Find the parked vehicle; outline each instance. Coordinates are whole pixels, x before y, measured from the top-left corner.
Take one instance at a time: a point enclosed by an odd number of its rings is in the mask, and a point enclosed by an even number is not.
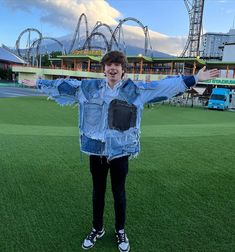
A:
[[[214,88],[208,102],[208,109],[226,110],[228,110],[230,106],[230,89],[222,88]]]

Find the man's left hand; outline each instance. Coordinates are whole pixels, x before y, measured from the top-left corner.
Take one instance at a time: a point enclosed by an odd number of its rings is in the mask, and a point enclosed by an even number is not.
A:
[[[219,76],[220,72],[218,69],[216,69],[206,70],[206,66],[203,67],[203,68],[199,70],[198,75],[198,81],[207,81],[205,80],[213,79]]]

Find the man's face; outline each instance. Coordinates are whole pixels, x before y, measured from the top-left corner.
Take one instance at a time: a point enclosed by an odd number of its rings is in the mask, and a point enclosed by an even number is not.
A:
[[[109,64],[105,64],[104,71],[105,74],[107,78],[109,83],[111,84],[115,84],[119,81],[120,81],[124,72],[123,68],[122,70],[122,65],[119,63],[107,63]]]

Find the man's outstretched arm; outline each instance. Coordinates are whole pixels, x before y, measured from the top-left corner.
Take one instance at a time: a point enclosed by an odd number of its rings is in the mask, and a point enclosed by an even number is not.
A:
[[[216,69],[206,70],[206,67],[203,67],[198,73],[197,75],[186,76],[182,75],[178,76],[170,76],[164,79],[157,81],[153,81],[149,83],[138,83],[136,84],[140,87],[141,93],[141,100],[143,104],[145,103],[152,102],[156,102],[169,99],[179,94],[183,93],[188,89],[196,85],[198,81],[203,81],[215,78],[219,75],[219,70]]]
[[[75,79],[64,78],[66,79],[46,80],[38,79],[36,83],[38,89],[40,89],[43,93],[47,94],[49,98],[54,100],[61,105],[71,105],[77,102],[78,102],[77,97],[77,93],[82,82]]]

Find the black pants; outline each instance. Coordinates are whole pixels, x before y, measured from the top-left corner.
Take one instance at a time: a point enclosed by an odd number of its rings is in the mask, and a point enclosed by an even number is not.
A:
[[[105,202],[105,197],[106,185],[108,170],[110,170],[111,181],[112,191],[114,199],[115,219],[115,226],[116,230],[124,229],[125,222],[126,204],[125,184],[126,176],[128,172],[128,156],[123,157],[111,160],[108,163],[106,157],[90,155],[90,170],[92,175],[93,183],[93,227],[97,230],[101,230],[103,226],[103,217]]]

